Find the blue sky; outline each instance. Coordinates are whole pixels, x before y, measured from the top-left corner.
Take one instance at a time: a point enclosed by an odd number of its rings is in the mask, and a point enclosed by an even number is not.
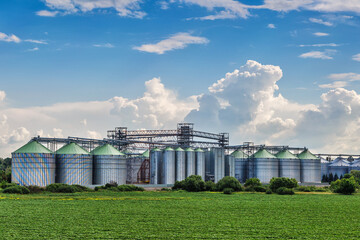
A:
[[[279,66],[283,75],[274,81],[270,93],[275,100],[280,95],[287,101],[301,106],[296,114],[300,116],[301,120],[285,117],[274,110],[269,121],[282,120],[280,131],[291,130],[301,125],[299,121],[304,121],[307,111],[322,111],[328,104],[320,95],[334,93],[339,87],[346,90],[345,95],[352,91],[359,92],[360,68],[360,3],[356,0],[337,1],[333,0],[277,0],[255,1],[217,0],[213,1],[195,0],[141,1],[107,0],[14,0],[0,2],[0,108],[0,115],[7,117],[0,134],[4,143],[19,145],[39,132],[51,136],[60,131],[65,136],[77,134],[87,136],[89,132],[96,133],[98,137],[104,137],[105,131],[119,125],[127,125],[134,128],[145,127],[162,128],[175,125],[178,120],[202,121],[201,96],[208,95],[220,102],[220,109],[228,108],[237,96],[221,96],[207,89],[227,74],[241,68],[257,72],[264,65]],[[125,105],[136,111],[137,121],[123,119],[121,110],[118,117],[109,121],[92,117],[87,112],[74,121],[81,122],[86,118],[84,131],[74,131],[79,127],[71,125],[72,117],[71,111],[77,103],[102,102],[114,102],[114,96],[128,99]],[[269,143],[289,143],[305,145],[307,136],[299,139],[295,131],[291,139],[280,137],[273,139],[274,132],[258,133],[260,126],[256,125],[256,132],[246,133],[241,130],[256,122],[256,115],[264,104],[260,102],[254,109],[249,110],[249,118],[243,123],[241,119],[231,128],[224,128],[221,118],[214,126],[214,131],[239,132],[234,139],[238,145],[241,141],[253,140]],[[152,116],[160,113],[139,111],[139,101],[147,101],[146,92],[153,97],[158,91],[150,86],[164,87],[163,92],[170,91],[163,99],[165,103],[169,101],[166,96],[176,95],[174,106],[179,102],[183,105],[179,115],[168,119]],[[26,123],[27,115],[22,122],[18,119],[10,123],[11,119],[20,116],[14,112],[40,111],[49,118],[52,106],[63,103],[62,122],[68,122],[67,126],[50,121],[37,125]],[[270,89],[241,89],[244,79],[236,79],[241,93],[261,93]],[[334,145],[313,143],[314,148],[329,151]],[[262,65],[256,70],[246,63],[251,59]],[[350,116],[347,125],[356,124],[357,114]],[[198,111],[198,116],[192,118],[188,115],[191,110]],[[144,82],[158,77],[161,82],[153,81],[144,86]],[[232,119],[239,117],[234,111],[228,116]],[[325,128],[322,141],[329,137]],[[153,119],[152,125],[145,121],[149,116]],[[290,119],[294,120],[294,125],[284,123]],[[110,107],[106,114],[113,114],[114,110]],[[159,106],[146,105],[150,110]],[[337,130],[330,136],[339,136]],[[334,104],[344,101],[337,99]],[[358,108],[350,104],[350,109]],[[237,106],[241,109],[249,106]],[[331,109],[336,113],[340,109]],[[7,154],[9,148],[2,151]]]

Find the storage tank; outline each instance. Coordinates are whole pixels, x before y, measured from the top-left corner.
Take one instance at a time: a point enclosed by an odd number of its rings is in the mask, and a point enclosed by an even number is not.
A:
[[[235,178],[237,178],[241,183],[245,183],[245,182],[248,177],[248,161],[249,163],[248,155],[244,153],[244,152],[240,150],[237,150],[230,154],[235,157]]]
[[[40,186],[45,186],[49,184],[55,183],[55,172],[56,168],[55,161],[55,156],[52,151],[51,151],[39,143],[35,141],[31,141],[14,152],[12,154],[12,160],[11,164],[12,166],[11,181],[20,185],[27,186],[33,185]]]
[[[351,170],[355,170],[359,171],[360,169],[360,160],[354,160],[350,166],[349,169],[349,173]]]
[[[336,173],[337,177],[338,175],[338,178],[342,177],[344,174],[349,173],[350,170],[349,169],[351,165],[350,164],[347,160],[341,157],[339,157],[334,160],[334,161],[330,163],[329,168],[329,174],[332,173],[334,177]]]
[[[195,153],[193,149],[189,147],[185,149],[186,161],[186,177],[193,175],[195,175],[195,167],[196,169],[195,162]]]
[[[262,183],[269,183],[272,177],[279,177],[279,160],[265,149],[260,149],[250,157],[250,161],[254,162],[253,163],[254,169],[254,177],[259,179]]]
[[[197,175],[201,176],[202,179],[205,180],[205,153],[201,148],[197,148],[195,151],[196,168],[195,173]]]
[[[126,158],[127,168],[127,176],[126,183],[131,184],[139,183],[138,182],[138,176],[141,166],[145,159],[149,159],[150,152],[148,151],[150,150],[147,150],[140,155],[130,155]],[[140,176],[139,176],[140,178],[142,177]]]
[[[225,176],[228,176],[235,177],[235,157],[231,155],[225,155]]]
[[[151,150],[150,155],[150,184],[159,184],[160,182],[159,177],[160,179],[160,175],[159,173],[161,169],[160,170],[160,166],[162,163],[162,152],[159,148],[155,148]]]
[[[175,154],[174,149],[170,148],[172,147],[168,147],[164,149],[163,153],[162,170],[161,175],[161,179],[162,179],[160,183],[163,184],[174,184],[175,182]]]
[[[224,148],[211,148],[210,155],[210,164],[214,166],[214,178],[215,184],[225,176],[225,153]]]
[[[279,159],[279,177],[294,178],[299,182],[300,182],[300,159],[296,156],[286,149],[284,149],[276,154],[275,156]]]
[[[323,158],[320,158],[321,166],[321,177],[326,176],[330,175],[329,174],[329,169],[330,161],[327,160]]]
[[[56,151],[56,164],[57,168],[56,175],[56,183],[72,184],[85,185],[92,185],[93,181],[93,162],[92,157],[89,152],[84,149],[75,143],[69,143]]]
[[[299,160],[300,158],[301,168],[300,166],[301,172],[301,182],[304,183],[320,183],[321,181],[321,167],[320,158],[319,158],[314,155],[307,149],[306,148],[303,152],[298,155]]]
[[[176,173],[175,175],[176,179],[174,180],[179,181],[181,181],[185,179],[186,169],[185,152],[181,147],[179,147],[175,149],[175,153],[176,169]]]
[[[93,169],[94,167],[93,175],[94,173],[93,180],[93,184],[98,185],[105,185],[106,183],[115,182],[119,185],[126,184],[127,172],[126,159],[125,155],[109,144],[105,144],[96,148],[91,152],[93,156]]]

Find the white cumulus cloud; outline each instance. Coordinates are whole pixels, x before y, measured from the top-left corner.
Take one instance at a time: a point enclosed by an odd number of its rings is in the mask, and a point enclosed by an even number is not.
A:
[[[0,41],[8,42],[12,42],[19,43],[21,42],[20,37],[19,39],[16,35],[12,34],[8,35],[4,33],[0,32]]]
[[[209,42],[210,41],[206,38],[197,36],[193,36],[188,33],[181,33],[183,32],[172,35],[171,37],[170,37],[166,39],[162,40],[157,43],[153,44],[144,44],[140,46],[136,47],[133,48],[133,49],[146,52],[152,53],[163,54],[167,51],[169,51],[177,49],[182,49],[186,47],[191,44],[205,44]]]
[[[36,15],[44,17],[53,17],[57,16],[59,12],[57,11],[39,10],[41,11],[37,11],[36,14]]]
[[[1,91],[0,89],[0,103],[4,101],[6,97],[6,95],[5,91]]]
[[[271,29],[275,29],[277,27],[273,24],[268,24],[268,26],[267,27]]]

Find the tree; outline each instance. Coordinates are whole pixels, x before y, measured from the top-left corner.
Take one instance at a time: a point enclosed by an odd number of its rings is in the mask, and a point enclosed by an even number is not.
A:
[[[336,193],[342,193],[340,194],[350,195],[356,191],[356,188],[360,187],[353,176],[349,178],[347,178],[339,179],[331,183],[331,190]]]
[[[257,186],[261,186],[262,185],[259,179],[257,178],[250,178],[248,179],[247,179],[244,185],[246,187],[248,187],[253,188]]]
[[[334,178],[333,173],[331,173],[329,174],[329,178],[328,182],[330,182],[334,181]]]
[[[334,181],[338,180],[339,178],[336,172],[334,176]]]
[[[282,187],[291,189],[297,187],[298,185],[297,180],[293,178],[279,177],[281,178],[273,178],[270,180],[270,184],[269,186],[272,191],[275,192],[277,191],[277,189]]]
[[[322,183],[326,182],[326,176],[325,173],[322,177],[321,183],[322,181]]]
[[[240,183],[235,177],[225,176],[225,177],[218,181],[218,183],[216,185],[218,191],[222,191],[227,188],[231,188],[235,191],[242,191],[243,189]]]

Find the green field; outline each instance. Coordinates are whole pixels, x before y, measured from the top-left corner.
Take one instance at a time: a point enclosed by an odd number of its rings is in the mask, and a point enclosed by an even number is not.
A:
[[[360,239],[360,194],[349,196],[333,194],[297,194],[292,196],[284,195],[269,195],[258,193],[241,193],[230,195],[217,193],[157,192],[135,192],[129,193],[107,192],[94,192],[90,193],[12,195],[0,194],[0,239],[24,238],[33,239],[113,239],[121,238],[140,239],[207,239],[282,238],[341,239]]]

